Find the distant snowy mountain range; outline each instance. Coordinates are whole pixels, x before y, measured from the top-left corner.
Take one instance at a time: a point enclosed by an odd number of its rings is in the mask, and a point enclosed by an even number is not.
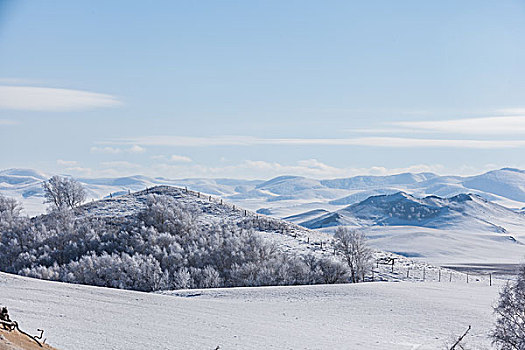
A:
[[[525,170],[505,168],[474,176],[441,176],[430,173],[408,173],[389,176],[361,176],[339,179],[319,180],[295,176],[282,176],[267,181],[227,179],[186,179],[174,180],[141,176],[133,176],[117,178],[77,178],[85,187],[91,200],[112,197],[160,185],[172,185],[219,197],[240,207],[287,220],[305,227],[331,233],[339,224],[366,230],[373,245],[380,249],[412,257],[421,257],[433,262],[515,262],[525,258]],[[28,169],[9,169],[0,172],[0,194],[20,199],[30,216],[45,212],[41,183],[52,175]]]
[[[326,232],[331,232],[338,226],[345,226],[364,230],[375,247],[409,257],[422,257],[434,263],[456,263],[517,262],[525,260],[525,214],[494,203],[474,194],[461,194],[446,198],[435,196],[419,198],[403,192],[387,195],[377,195],[335,211],[315,210],[291,216],[284,219],[311,229],[316,229]]]
[[[334,212],[319,212],[315,213],[311,211],[284,219],[298,223],[305,227],[313,229],[344,225],[359,226],[417,226],[433,228],[462,228],[467,226],[472,230],[480,230],[501,233],[507,233],[505,226],[525,226],[525,216],[521,213],[491,202],[478,195],[470,194],[461,194],[446,198],[435,196],[429,196],[422,198],[418,198],[403,192],[398,192],[394,194],[372,196],[360,202],[356,203]]]
[[[372,196],[404,192],[417,197],[435,196],[450,197],[460,194],[472,193],[492,202],[518,210],[525,208],[525,171],[517,169],[505,168],[478,175],[466,177],[456,176],[441,176],[430,173],[409,173],[387,176],[360,176],[338,179],[320,180],[296,176],[281,176],[267,181],[257,180],[217,179],[185,179],[175,180],[163,178],[152,178],[140,175],[116,178],[78,178],[88,191],[89,198],[98,199],[125,193],[159,185],[175,185],[218,196],[244,207],[280,217],[285,217],[311,210],[320,210],[335,211],[364,200]],[[23,203],[28,214],[32,215],[44,212],[43,196],[41,182],[52,175],[29,169],[7,169],[0,172],[0,193],[17,198]]]

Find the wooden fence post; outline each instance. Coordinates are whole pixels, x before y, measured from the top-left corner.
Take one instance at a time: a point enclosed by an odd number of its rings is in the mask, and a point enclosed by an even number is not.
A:
[[[449,281],[450,283],[452,280],[452,272],[450,272]]]
[[[489,273],[489,285],[492,286],[492,273]]]
[[[468,285],[469,282],[469,275],[467,272],[466,276],[467,274],[467,278],[466,281]]]
[[[442,281],[441,280],[441,269],[438,270],[439,273],[438,282]]]
[[[426,278],[425,273],[425,267],[423,267],[423,281],[425,281],[425,276]]]

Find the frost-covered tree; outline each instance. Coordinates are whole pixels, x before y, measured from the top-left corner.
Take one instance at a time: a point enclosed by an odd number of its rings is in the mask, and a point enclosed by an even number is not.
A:
[[[21,215],[22,207],[15,199],[5,197],[0,194],[0,268],[4,267],[4,271],[15,272],[17,265],[16,260],[22,258],[20,254],[26,254],[22,257],[27,257],[27,251],[34,241],[34,231],[30,226],[28,218]]]
[[[521,350],[525,349],[525,265],[521,267],[516,281],[507,283],[500,293],[500,297],[497,305],[494,309],[497,316],[495,328],[491,333],[493,344],[498,346],[503,350]]]
[[[22,209],[22,207],[19,202],[12,198],[6,197],[0,194],[0,224],[8,224],[13,225],[20,216]]]
[[[335,240],[335,250],[341,255],[348,266],[350,273],[350,278],[353,283],[362,282],[366,274],[372,266],[372,252],[367,244],[365,235],[361,232],[354,230],[350,230],[344,227],[338,227],[335,232],[334,236]]]
[[[333,284],[338,283],[342,283],[347,282],[349,276],[349,272],[348,268],[338,261],[329,258],[325,258],[320,260],[316,258],[316,262],[313,269],[313,275],[317,277],[314,283]]]
[[[48,180],[42,183],[45,199],[45,203],[50,203],[53,210],[57,209],[66,208],[72,209],[81,204],[86,199],[86,193],[82,185],[77,181],[69,177],[63,177],[55,175]]]

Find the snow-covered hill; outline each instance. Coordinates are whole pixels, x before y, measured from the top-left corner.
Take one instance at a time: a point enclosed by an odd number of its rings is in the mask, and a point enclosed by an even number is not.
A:
[[[279,268],[281,277],[285,276],[285,270],[293,261],[305,268],[304,276],[312,270],[313,263],[325,261],[341,261],[334,248],[334,240],[331,234],[308,229],[283,220],[262,215],[239,207],[218,197],[171,186],[158,186],[145,190],[87,203],[75,209],[74,217],[57,218],[54,213],[34,217],[31,221],[38,239],[25,249],[35,254],[28,260],[24,251],[11,251],[12,256],[6,253],[5,260],[17,262],[3,267],[8,271],[41,278],[148,291],[166,288],[191,288],[203,287],[200,270],[217,266],[218,279],[214,280],[215,286],[248,285],[265,285],[272,282],[255,273],[246,278],[239,269],[232,272],[230,265],[238,265],[245,269],[251,268],[249,258],[259,263],[253,268],[260,268],[263,263],[269,264],[261,271],[271,271],[275,267]],[[437,279],[438,267],[390,252],[374,250],[374,259],[396,259],[396,270],[378,268],[367,279],[388,281],[411,280],[421,280],[421,271],[427,270],[427,279]],[[152,285],[143,278],[134,278],[144,271],[142,267],[122,275],[119,265],[136,256],[138,260],[134,264],[139,267],[151,262],[151,269],[161,278],[166,277],[165,283]],[[170,287],[179,285],[174,276],[187,267],[193,268],[185,287]],[[279,284],[322,283],[312,277],[308,279],[280,280]],[[100,273],[92,268],[103,261],[105,270]],[[261,243],[251,240],[248,231],[262,239]],[[410,274],[406,270],[417,271]],[[135,283],[138,279],[145,283]]]
[[[217,179],[183,179],[175,180],[163,178],[152,178],[138,175],[119,178],[82,178],[78,179],[86,188],[90,199],[105,198],[111,194],[118,194],[141,190],[158,185],[174,185],[213,195],[217,195],[238,205],[253,210],[263,209],[277,217],[286,217],[312,210],[319,209],[334,211],[376,195],[396,193],[402,191],[418,197],[432,196],[449,197],[464,193],[472,193],[499,204],[516,209],[525,207],[525,172],[517,169],[505,168],[479,175],[467,177],[453,176],[440,176],[430,173],[413,174],[409,173],[387,176],[359,176],[339,179],[319,180],[296,176],[282,176],[267,181],[257,180]],[[9,196],[14,197],[22,201],[29,216],[45,212],[41,182],[51,176],[34,170],[20,169],[0,170],[0,193]]]
[[[363,201],[333,212],[306,212],[302,215],[297,215],[288,219],[305,227],[330,232],[337,226],[349,226],[365,230],[375,247],[407,256],[422,258],[438,264],[457,262],[489,262],[493,263],[512,262],[516,263],[525,259],[525,215],[494,203],[474,194],[462,194],[447,198],[432,196],[418,198],[403,192],[388,195],[372,196]]]
[[[226,223],[234,225],[240,225],[252,227],[254,231],[264,239],[273,243],[282,251],[290,254],[299,255],[313,254],[322,257],[334,257],[333,237],[330,233],[306,228],[287,221],[256,213],[239,207],[216,196],[205,195],[200,192],[169,186],[157,186],[146,190],[105,199],[83,205],[78,211],[79,216],[97,218],[110,218],[112,222],[121,222],[119,218],[136,217],[140,211],[146,207],[148,196],[153,195],[167,196],[174,199],[183,206],[196,209],[199,213],[196,219],[198,225],[204,227],[220,226]],[[400,268],[419,270],[425,268],[431,270],[437,267],[428,264],[424,261],[417,261],[394,253],[375,250],[375,258],[395,258]],[[383,270],[377,270],[375,278],[389,281],[408,279],[401,273],[390,273],[388,269]],[[45,215],[38,219],[45,220]]]
[[[332,239],[331,235],[321,232],[313,231],[286,221],[258,214],[239,207],[218,197],[182,188],[169,186],[157,186],[141,191],[117,196],[85,204],[78,210],[80,216],[98,218],[109,218],[113,221],[119,222],[119,218],[132,217],[138,216],[141,210],[146,208],[148,196],[153,195],[167,196],[183,206],[194,209],[200,214],[196,216],[197,225],[204,227],[219,226],[226,223],[237,225],[245,221],[266,239],[270,240],[278,244],[282,250],[294,253],[303,253],[310,251],[316,254],[328,254],[328,248],[321,250],[319,245],[322,240],[327,245]]]
[[[477,195],[471,194],[461,194],[446,198],[435,196],[430,196],[422,198],[418,198],[403,192],[399,192],[395,194],[372,196],[362,201],[332,213],[321,213],[318,217],[299,223],[303,226],[314,229],[351,223],[360,226],[417,226],[444,229],[468,227],[472,230],[502,233],[503,234],[507,232],[506,226],[512,229],[525,226],[525,218],[523,214],[491,202]],[[303,216],[297,215],[289,219],[296,222]]]
[[[487,336],[494,323],[492,306],[498,295],[499,287],[482,284],[449,281],[420,283],[372,283],[333,285],[214,289],[168,292],[164,295],[43,281],[0,273],[1,302],[9,307],[12,318],[18,320],[22,328],[31,331],[43,328],[48,343],[60,349],[88,350],[93,349],[282,349],[373,349],[383,350],[436,349],[449,348],[455,339],[471,325],[472,329],[465,340],[470,349],[493,349]]]

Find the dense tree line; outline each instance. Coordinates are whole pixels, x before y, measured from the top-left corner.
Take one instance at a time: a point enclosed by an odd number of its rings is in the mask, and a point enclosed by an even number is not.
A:
[[[117,219],[89,217],[82,214],[84,208],[73,205],[55,205],[47,216],[30,219],[21,216],[19,203],[11,199],[0,196],[0,270],[45,279],[101,286],[148,291],[168,289],[221,287],[226,286],[247,286],[339,283],[348,281],[348,268],[340,262],[332,259],[313,256],[298,256],[283,252],[276,246],[264,240],[244,222],[238,223],[224,222],[220,224],[204,225],[198,223],[199,209],[182,205],[172,197],[163,195],[149,195],[145,209],[135,216]]]

